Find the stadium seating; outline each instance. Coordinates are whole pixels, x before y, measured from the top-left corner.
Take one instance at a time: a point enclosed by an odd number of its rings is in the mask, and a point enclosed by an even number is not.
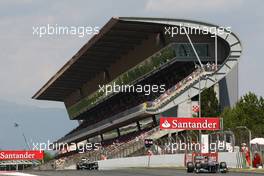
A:
[[[145,102],[152,102],[163,94],[159,92],[153,92],[149,95],[145,95],[144,93],[137,93],[120,93],[96,106],[83,115],[86,117],[82,124],[80,124],[77,128],[66,134],[66,136],[78,131],[86,127],[97,123],[101,121],[114,115],[136,106]],[[137,83],[141,85],[165,85],[165,89],[167,90],[172,87],[173,87],[180,81],[185,77],[193,72],[195,68],[191,65],[187,63],[181,62],[183,63],[172,64],[167,68],[158,72],[143,80]],[[184,68],[182,69],[176,69],[178,68]]]

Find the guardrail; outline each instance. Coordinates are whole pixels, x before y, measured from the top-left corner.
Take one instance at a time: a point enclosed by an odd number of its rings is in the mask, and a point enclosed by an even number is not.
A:
[[[203,68],[197,68],[196,70],[179,82],[174,86],[169,89],[163,94],[153,101],[151,102],[146,102],[146,111],[149,112],[154,112],[158,109],[164,107],[164,106],[175,98],[183,91],[187,88],[194,82],[209,74],[212,74],[217,68],[218,67],[213,64],[211,65],[207,65]]]

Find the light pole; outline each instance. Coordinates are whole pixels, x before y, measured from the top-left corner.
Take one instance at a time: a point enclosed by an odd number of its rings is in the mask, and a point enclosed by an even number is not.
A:
[[[27,150],[31,150],[29,145],[27,141],[27,139],[22,129],[22,127],[21,129],[23,138],[27,148],[29,149]],[[19,128],[21,126],[17,123],[14,123],[14,127],[17,128]]]
[[[252,165],[252,157],[251,150],[251,146],[250,142],[252,137],[252,133],[250,129],[245,126],[238,126],[235,128],[240,129],[244,129],[248,131],[249,135],[249,144],[248,142],[249,145],[248,146],[250,154],[250,168]]]
[[[199,96],[198,94],[199,98],[198,96],[199,100],[198,99],[199,103],[198,101],[199,106],[199,110],[198,117],[201,118],[201,76],[199,73],[199,94],[198,92]]]
[[[199,63],[200,68],[198,69],[200,69],[199,72],[200,72],[199,75],[199,113],[198,115],[200,119],[201,117],[201,75],[200,75],[204,70],[205,72],[204,66],[196,50],[190,37],[186,29],[186,27],[183,28],[189,42],[198,61]],[[199,134],[200,142],[201,144],[201,130],[199,130]],[[216,42],[217,44],[217,41]]]
[[[215,69],[218,69],[217,68],[218,61],[217,50],[217,35],[216,32],[214,38],[215,36]],[[213,70],[215,71],[217,70]]]
[[[199,108],[198,117],[201,118],[201,77],[200,73],[199,74],[199,90],[198,97],[199,101],[198,99]],[[199,139],[200,145],[202,141],[201,140],[201,130],[199,130]],[[202,70],[201,67],[199,71],[199,72]]]

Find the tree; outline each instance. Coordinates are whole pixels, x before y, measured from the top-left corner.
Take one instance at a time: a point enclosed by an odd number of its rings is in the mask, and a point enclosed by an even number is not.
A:
[[[216,117],[220,115],[220,108],[218,100],[216,96],[216,94],[213,87],[211,87],[205,90],[201,93],[201,116],[204,117]]]
[[[226,129],[230,129],[234,131],[238,131],[234,129],[238,126],[245,126],[249,128],[252,132],[252,136],[255,137],[263,137],[264,133],[264,99],[261,97],[259,97],[253,93],[249,92],[249,93],[243,96],[236,104],[233,108],[225,108],[221,116],[224,120],[224,128]]]

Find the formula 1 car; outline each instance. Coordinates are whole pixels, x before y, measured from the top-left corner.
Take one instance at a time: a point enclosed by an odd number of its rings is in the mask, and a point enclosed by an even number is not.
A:
[[[193,162],[187,162],[187,172],[190,173],[194,172],[197,173],[225,173],[229,170],[227,170],[227,166],[226,162],[221,162],[219,163],[208,156],[195,156]]]
[[[83,158],[82,157],[81,161],[77,162],[76,167],[77,170],[98,170],[98,162],[90,162],[89,159]]]

